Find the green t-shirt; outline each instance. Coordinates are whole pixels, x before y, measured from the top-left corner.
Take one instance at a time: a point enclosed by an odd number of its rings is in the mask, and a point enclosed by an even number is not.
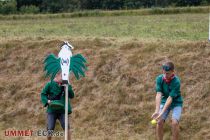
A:
[[[156,82],[156,92],[160,92],[162,93],[161,104],[165,104],[167,99],[169,96],[173,98],[172,99],[171,107],[180,106],[184,105],[183,104],[183,99],[181,95],[180,86],[180,80],[176,75],[168,85],[163,79],[163,74],[162,74],[158,76],[157,75]]]
[[[49,81],[51,82],[48,82],[42,90],[41,95],[41,101],[45,107],[47,105],[48,99],[52,99],[52,98],[57,96],[58,95],[62,93],[60,92],[64,92],[62,88],[63,87],[59,85],[59,84],[54,81]],[[64,107],[61,109],[54,109],[49,106],[47,108],[47,112],[50,113],[65,113],[65,104]],[[70,98],[74,98],[74,93],[72,89],[71,85],[68,85],[68,97]],[[70,101],[68,101],[68,113],[70,114],[72,111]],[[65,102],[65,96],[63,93],[60,98],[60,99],[64,104]]]

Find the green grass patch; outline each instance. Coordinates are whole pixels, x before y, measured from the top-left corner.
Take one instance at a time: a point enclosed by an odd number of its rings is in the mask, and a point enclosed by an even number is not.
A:
[[[28,39],[33,38],[61,38],[78,37],[82,38],[93,37],[99,38],[103,37],[126,38],[158,39],[175,40],[208,40],[208,19],[209,17],[207,13],[199,14],[190,14],[178,14],[156,15],[129,16],[115,16],[93,17],[67,18],[58,18],[18,19],[20,20],[8,19],[0,20],[0,35],[1,39],[28,38]]]

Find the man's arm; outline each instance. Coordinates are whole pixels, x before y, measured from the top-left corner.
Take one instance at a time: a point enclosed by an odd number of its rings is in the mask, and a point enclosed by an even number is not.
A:
[[[43,89],[41,93],[41,101],[45,108],[47,106],[49,102],[47,97],[48,87],[49,89],[49,84],[47,84]]]
[[[155,101],[156,103],[155,111],[152,115],[152,117],[153,119],[157,117],[159,114],[160,105],[161,101],[162,93],[161,92],[157,92]]]
[[[156,107],[155,112],[158,113],[159,113],[160,106],[162,94],[161,92],[157,92],[156,97]]]
[[[171,96],[170,95],[167,99],[165,104],[162,110],[156,119],[157,121],[169,107],[171,104],[173,100]]]
[[[152,117],[153,119],[157,117],[159,114],[160,105],[162,96],[162,77],[160,76],[159,75],[156,79],[156,96],[155,103],[156,107],[155,105],[155,111],[152,115]]]

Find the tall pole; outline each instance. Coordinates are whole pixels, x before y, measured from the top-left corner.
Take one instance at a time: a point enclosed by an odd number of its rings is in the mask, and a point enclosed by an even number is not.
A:
[[[68,84],[63,85],[65,86],[65,140],[68,140]]]
[[[65,140],[68,140],[68,90],[69,76],[70,60],[70,59],[72,56],[72,55],[71,49],[73,49],[73,45],[72,47],[68,42],[65,41],[63,46],[62,46],[60,51],[58,55],[61,59],[60,63],[62,72],[62,84],[64,85],[65,89]]]

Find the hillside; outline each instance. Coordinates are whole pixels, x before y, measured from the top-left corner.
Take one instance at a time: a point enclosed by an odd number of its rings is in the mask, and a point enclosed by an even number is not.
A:
[[[181,124],[180,140],[205,140],[210,139],[210,117],[209,103],[210,97],[210,44],[206,41],[169,41],[157,39],[147,40],[129,39],[125,40],[117,38],[67,38],[75,47],[74,53],[82,53],[87,58],[89,70],[86,77],[78,81],[73,78],[70,79],[77,97],[72,101],[73,111],[71,118],[71,124],[73,132],[73,139],[78,140],[154,140],[155,129],[149,123],[150,117],[154,110],[155,102],[154,80],[157,75],[161,73],[161,63],[167,59],[174,61],[176,68],[177,75],[181,76],[182,87],[181,87],[184,98],[184,109]],[[60,44],[62,40],[56,39],[40,39],[17,39],[2,41],[0,44],[0,119],[0,139],[6,139],[4,136],[4,131],[9,129],[22,130],[30,129],[32,130],[45,129],[45,111],[40,102],[40,92],[43,86],[49,80],[44,78],[43,67],[43,61],[45,56],[50,53],[58,54]],[[166,132],[164,138],[167,140],[170,138],[170,124],[168,120],[165,128]],[[9,137],[8,139],[29,139],[28,137],[14,138]],[[44,137],[31,137],[30,139],[38,140]],[[61,130],[58,123],[57,130]]]

